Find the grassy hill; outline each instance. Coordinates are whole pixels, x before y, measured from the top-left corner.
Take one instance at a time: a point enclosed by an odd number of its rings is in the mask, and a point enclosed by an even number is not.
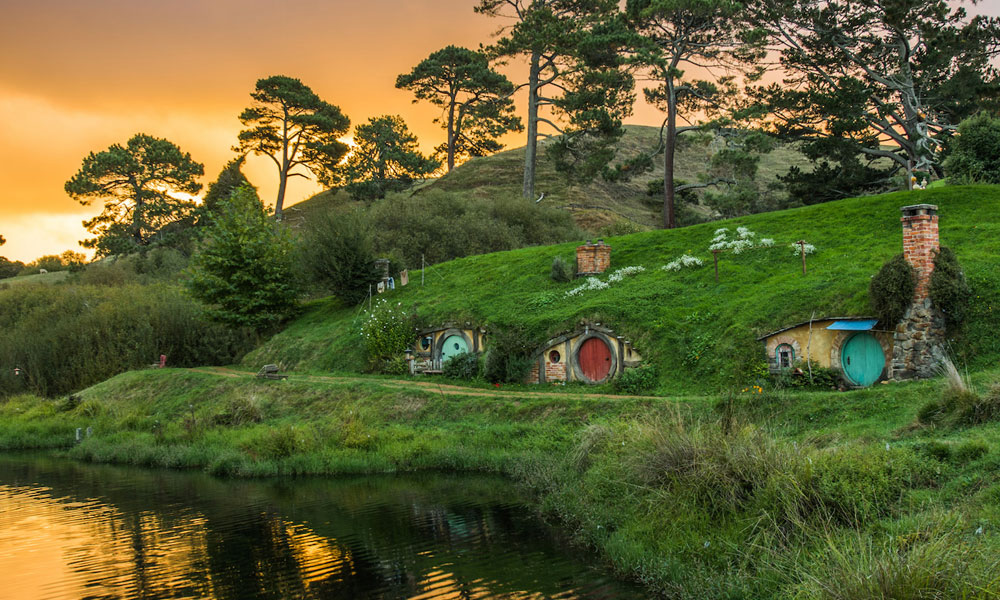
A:
[[[664,177],[662,165],[627,182],[609,183],[600,179],[584,184],[570,182],[556,170],[544,151],[547,142],[542,142],[537,169],[536,192],[546,194],[541,204],[569,211],[577,225],[586,231],[594,234],[611,231],[630,232],[657,226],[661,223],[662,197],[651,198],[646,192],[648,182]],[[486,157],[472,159],[440,178],[419,185],[401,196],[408,196],[440,193],[475,200],[517,199],[521,197],[524,148],[515,148]],[[696,181],[710,159],[713,151],[709,140],[683,142],[676,155],[676,179]],[[286,219],[292,223],[309,219],[311,214],[356,205],[344,191],[325,191],[287,209]],[[791,145],[784,145],[761,157],[759,179],[762,185],[774,182],[778,174],[783,174],[793,165],[809,170],[807,159]],[[617,160],[630,158],[657,146],[661,130],[656,127],[629,125],[618,146]],[[700,208],[701,214],[707,214],[707,209]]]
[[[606,239],[613,248],[611,270],[638,265],[645,270],[600,290],[588,290],[571,297],[566,293],[583,282],[557,283],[549,277],[551,261],[559,255],[572,263],[577,242],[469,257],[426,268],[422,287],[420,271],[410,271],[410,285],[382,297],[418,315],[426,325],[464,320],[494,328],[520,324],[538,344],[584,320],[603,323],[631,339],[645,359],[659,366],[662,392],[704,391],[739,383],[761,355],[757,335],[812,316],[868,314],[868,282],[884,261],[901,251],[900,206],[928,202],[939,206],[941,241],[956,251],[975,294],[966,331],[951,342],[958,360],[974,368],[995,364],[1000,356],[1000,342],[995,334],[1000,295],[1000,186],[970,186],[888,194],[847,200],[667,231],[657,230]],[[365,368],[359,328],[364,316],[364,307],[343,307],[331,298],[310,303],[304,315],[243,359],[248,368],[271,362],[302,372],[357,372]],[[747,227],[760,238],[773,238],[774,247],[720,254],[720,283],[715,283],[709,246],[717,228]],[[802,275],[800,259],[788,245],[803,238],[818,249],[808,260],[808,275]],[[685,253],[704,260],[704,265],[670,273],[661,268]]]
[[[202,470],[236,476],[361,474],[429,469],[498,472],[530,490],[538,510],[561,523],[572,539],[594,549],[621,574],[644,584],[652,597],[706,599],[1000,598],[1000,446],[1000,346],[996,334],[1000,296],[1000,186],[973,186],[861,198],[670,231],[653,231],[612,238],[612,269],[642,266],[644,270],[603,288],[566,295],[582,282],[556,283],[548,275],[553,256],[572,257],[575,243],[467,257],[411,273],[411,284],[383,297],[428,322],[473,321],[499,327],[522,324],[539,341],[584,319],[603,322],[631,338],[645,358],[660,366],[662,398],[608,397],[570,386],[555,393],[537,388],[457,389],[370,377],[326,377],[330,371],[352,372],[364,368],[359,327],[365,308],[345,308],[332,299],[314,300],[303,315],[244,359],[245,369],[150,369],[127,372],[61,400],[22,395],[0,400],[0,451],[35,448],[61,451],[80,460]],[[965,333],[953,340],[953,352],[971,367],[972,412],[935,413],[954,394],[938,381],[913,382],[845,393],[768,389],[748,394],[713,393],[736,381],[758,355],[757,334],[812,315],[867,313],[867,283],[879,265],[902,248],[898,207],[915,203],[938,204],[942,242],[955,250],[972,284],[974,300]],[[719,228],[743,226],[775,244],[722,257],[716,285],[707,247]],[[265,361],[293,368],[290,380],[265,382],[251,375]],[[806,276],[788,244],[801,238],[816,246]],[[685,252],[706,261],[703,266],[670,273],[660,268]],[[74,444],[76,428],[94,432]]]

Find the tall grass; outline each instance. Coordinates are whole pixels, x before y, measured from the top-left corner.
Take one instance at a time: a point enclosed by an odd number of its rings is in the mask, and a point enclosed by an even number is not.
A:
[[[897,537],[879,536],[856,532],[846,536],[837,536],[828,532],[824,537],[825,547],[821,560],[815,560],[796,575],[802,578],[790,595],[794,600],[846,600],[877,599],[910,600],[995,599],[1000,597],[1000,558],[990,552],[985,541],[967,533],[963,535],[957,528],[938,526],[934,529]]]
[[[366,383],[336,383],[298,378],[277,382],[168,369],[129,372],[81,392],[77,401],[49,400],[21,395],[0,402],[0,448],[61,447],[79,459],[202,470],[236,476],[366,473],[430,469],[487,471],[504,474],[533,491],[540,510],[561,521],[574,538],[598,549],[622,574],[641,581],[661,596],[702,600],[816,598],[906,598],[991,597],[975,590],[997,591],[990,574],[1000,542],[989,529],[1000,484],[995,449],[981,443],[974,460],[943,461],[922,451],[921,440],[895,440],[887,450],[883,438],[912,419],[912,390],[939,391],[935,384],[914,384],[898,390],[882,387],[862,395],[787,393],[788,409],[750,421],[738,411],[725,429],[717,420],[712,402],[581,397],[469,397]],[[839,426],[845,436],[781,436],[781,419],[797,420],[805,413],[813,416],[809,430]],[[868,416],[863,409],[894,402],[909,409],[905,416],[883,407],[876,418],[886,429],[856,429]],[[93,427],[93,436],[73,445],[76,427]],[[978,522],[987,526],[983,536],[974,534]],[[920,435],[920,430],[907,429],[899,435]]]

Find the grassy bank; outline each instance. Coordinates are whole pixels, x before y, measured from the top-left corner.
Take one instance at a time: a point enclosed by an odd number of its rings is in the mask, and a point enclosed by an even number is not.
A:
[[[603,323],[633,341],[643,358],[659,367],[661,393],[711,392],[723,385],[747,385],[746,373],[764,359],[756,336],[812,317],[870,314],[867,289],[871,278],[886,260],[903,251],[899,207],[920,202],[939,205],[941,242],[955,250],[974,292],[967,327],[950,342],[958,362],[974,370],[998,363],[1000,342],[994,333],[1000,296],[1000,186],[956,186],[918,192],[906,192],[852,199],[667,231],[663,230],[610,238],[612,269],[641,266],[644,270],[603,288],[567,295],[582,282],[557,283],[549,277],[553,258],[561,257],[573,265],[575,243],[531,248],[464,258],[410,273],[410,284],[383,296],[426,324],[469,322],[497,329],[523,326],[536,344],[576,327],[581,320]],[[302,372],[359,372],[366,368],[360,334],[364,308],[344,308],[333,298],[310,303],[304,315],[244,359],[247,369],[271,362]],[[726,227],[733,238],[738,227],[748,227],[759,239],[772,238],[773,246],[720,254],[719,283],[715,283],[710,245],[718,228]],[[808,258],[808,274],[803,276],[800,257],[788,245],[803,239],[817,248]],[[668,272],[661,268],[686,253],[702,260],[703,265]]]
[[[70,456],[86,460],[206,470],[218,474],[250,476],[364,473],[436,469],[499,472],[532,490],[542,511],[563,523],[580,542],[595,546],[622,575],[638,579],[662,596],[682,598],[993,598],[1000,594],[996,553],[1000,548],[1000,453],[998,424],[917,426],[916,415],[927,400],[941,397],[941,382],[896,384],[854,393],[766,393],[678,399],[599,398],[583,395],[543,396],[501,391],[475,396],[442,389],[406,388],[375,380],[336,382],[304,379],[266,382],[240,376],[167,369],[126,373],[84,391],[77,399],[49,400],[21,395],[0,404],[0,449],[65,448]],[[1000,373],[983,372],[973,378],[981,390]],[[92,436],[75,445],[75,428],[92,428]]]

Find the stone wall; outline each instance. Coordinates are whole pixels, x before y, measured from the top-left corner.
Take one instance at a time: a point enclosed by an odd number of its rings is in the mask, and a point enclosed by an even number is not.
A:
[[[911,306],[897,325],[893,337],[893,354],[891,366],[893,379],[900,380],[934,377],[944,357],[945,326],[943,316],[932,307],[930,299],[925,297]]]

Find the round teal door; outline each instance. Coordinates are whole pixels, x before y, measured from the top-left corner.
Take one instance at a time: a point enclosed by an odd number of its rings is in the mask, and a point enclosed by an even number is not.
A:
[[[870,386],[878,380],[885,368],[885,356],[881,345],[875,337],[868,333],[856,333],[843,346],[841,354],[841,365],[846,378],[855,385],[862,386]]]
[[[442,342],[441,351],[441,362],[444,363],[450,358],[459,354],[466,353],[468,352],[468,344],[464,337],[460,335],[450,335]]]

